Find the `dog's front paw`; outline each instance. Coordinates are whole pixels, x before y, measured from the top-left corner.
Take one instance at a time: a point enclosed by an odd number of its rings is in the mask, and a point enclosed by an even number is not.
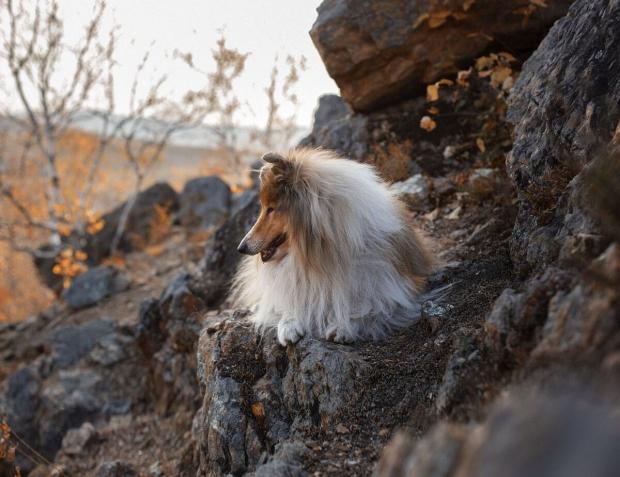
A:
[[[304,334],[303,331],[297,322],[293,320],[283,320],[278,323],[277,330],[277,335],[279,343],[283,346],[285,346],[290,343],[290,344],[294,344],[302,338]]]
[[[329,341],[340,344],[350,344],[355,341],[355,337],[348,333],[342,330],[335,328],[328,328],[326,335],[326,339]]]

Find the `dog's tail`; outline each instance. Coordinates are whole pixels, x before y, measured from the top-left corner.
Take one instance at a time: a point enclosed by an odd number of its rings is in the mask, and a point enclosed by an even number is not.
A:
[[[421,303],[428,301],[443,302],[449,296],[452,287],[460,282],[459,280],[427,291],[419,296],[419,299]]]

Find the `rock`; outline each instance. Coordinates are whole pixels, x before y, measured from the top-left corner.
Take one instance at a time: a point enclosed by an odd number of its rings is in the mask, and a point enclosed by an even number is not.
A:
[[[478,368],[481,363],[481,357],[480,346],[476,335],[467,329],[463,328],[457,331],[453,337],[455,350],[450,357],[441,382],[437,392],[437,397],[435,401],[435,406],[438,413],[448,413],[458,406],[466,402],[475,391],[475,379],[472,379],[473,376],[479,375]]]
[[[60,368],[64,368],[69,367],[88,355],[93,349],[97,343],[111,335],[115,332],[115,326],[113,322],[108,320],[94,320],[80,325],[69,326],[61,328],[55,331],[51,341],[55,365]]]
[[[119,333],[113,333],[99,339],[92,350],[89,354],[89,360],[92,362],[102,366],[111,367],[121,362],[127,358],[126,349],[133,345],[134,342],[133,337],[123,335]]]
[[[454,194],[456,192],[456,188],[453,182],[450,178],[444,177],[437,177],[432,179],[432,194],[433,198],[440,202],[444,201]]]
[[[299,146],[314,147],[321,147],[334,150],[346,157],[358,160],[362,159],[368,151],[368,134],[367,119],[361,115],[354,115],[344,101],[338,95],[325,95],[320,97],[318,105],[315,111],[312,132],[300,142]]]
[[[42,383],[38,373],[32,368],[24,367],[7,378],[7,386],[5,396],[5,403],[3,404],[0,397],[0,413],[6,416],[8,424],[18,435],[32,446],[39,448],[40,442],[37,421],[32,417],[36,415],[41,403],[40,394]],[[18,453],[16,463],[22,470],[29,471],[35,465]]]
[[[135,331],[136,339],[141,351],[149,361],[155,353],[163,346],[166,338],[164,325],[162,316],[159,309],[159,299],[150,298],[141,303],[139,311],[139,322]]]
[[[452,475],[451,470],[462,447],[466,431],[463,426],[441,423],[420,441],[407,433],[402,431],[396,434],[383,450],[374,475],[378,477],[448,477]]]
[[[421,312],[421,319],[427,321],[431,327],[431,331],[435,332],[439,328],[442,320],[445,319],[454,306],[448,303],[443,304],[432,300],[427,300],[422,303]]]
[[[96,441],[98,436],[97,432],[93,425],[89,422],[85,422],[80,428],[69,430],[62,440],[62,453],[69,455],[78,455],[82,453],[86,447]]]
[[[149,467],[148,474],[149,477],[166,477],[166,475],[163,470],[159,461],[157,461]]]
[[[126,252],[143,249],[150,242],[155,233],[161,233],[155,229],[161,226],[162,217],[178,210],[178,195],[168,183],[157,183],[139,193],[128,219],[126,228],[119,243],[119,251]],[[92,267],[100,264],[102,260],[108,257],[111,252],[110,248],[119,225],[120,220],[126,201],[113,210],[101,216],[103,227],[100,231],[93,235],[76,230],[63,240],[63,246],[68,247],[85,252],[87,256],[87,264]],[[53,273],[53,269],[57,262],[57,256],[60,250],[46,243],[38,250],[45,253],[33,260],[38,274],[43,283],[59,295],[63,290],[63,281],[60,275]]]
[[[204,394],[202,407],[195,417],[193,434],[199,450],[201,472],[240,473],[255,470],[265,453],[270,454],[275,446],[292,438],[296,430],[311,426],[330,427],[344,406],[352,401],[360,390],[355,388],[356,377],[368,366],[356,353],[343,346],[305,339],[286,350],[279,345],[273,333],[260,338],[241,312],[223,315],[202,331],[198,347],[198,373]],[[266,469],[286,467],[276,454]],[[267,474],[258,467],[259,476]]]
[[[344,119],[352,113],[350,109],[340,96],[331,94],[327,94],[319,97],[318,104],[315,110],[311,134],[301,141],[300,145],[316,145],[317,138],[322,134],[324,134],[324,130],[328,129],[336,122]]]
[[[315,111],[314,116],[313,128],[312,133],[315,134],[319,133],[323,128],[329,127],[330,123],[346,118],[351,113],[350,109],[340,96],[331,94],[321,96],[318,101],[318,105]]]
[[[180,205],[179,216],[180,221],[183,226],[195,229],[208,229],[221,225],[227,217],[231,206],[231,192],[229,186],[217,176],[207,176],[193,179],[187,182],[179,198]]]
[[[357,111],[368,111],[405,98],[429,84],[443,78],[452,76],[465,65],[471,64],[473,60],[496,45],[510,45],[512,51],[527,52],[535,48],[553,22],[565,13],[571,1],[561,0],[525,11],[532,5],[528,0],[505,0],[489,3],[472,2],[459,0],[416,2],[401,0],[385,0],[381,1],[327,0],[318,7],[318,17],[309,33],[321,56],[329,74],[339,86],[342,97]]]
[[[418,441],[408,434],[401,433],[396,436],[383,452],[377,468],[376,477],[405,477],[410,476],[429,477],[442,476],[446,477],[503,476],[512,477],[528,475],[560,475],[568,477],[587,475],[610,477],[620,472],[620,448],[618,442],[620,431],[613,419],[611,409],[582,399],[573,395],[566,397],[545,396],[536,398],[526,395],[512,395],[495,406],[489,417],[478,425],[443,423],[437,426],[426,436]]]
[[[179,204],[178,194],[169,184],[162,182],[153,185],[139,193],[129,217],[126,229],[119,244],[119,249],[124,252],[141,249],[149,242],[157,223],[162,213],[170,214],[178,210]],[[125,203],[123,203],[112,211],[102,216],[104,223],[103,229],[95,235],[88,237],[86,246],[84,250],[88,256],[89,263],[96,264],[109,255],[111,246]]]
[[[429,207],[429,188],[426,178],[421,174],[417,174],[404,181],[400,182],[396,182],[391,185],[391,189],[395,192],[406,202],[408,206],[414,210],[423,210]]]
[[[324,95],[319,98],[319,103],[315,112],[312,132],[306,137],[300,141],[299,146],[310,147],[321,147],[333,150],[346,157],[358,160],[363,159],[368,152],[368,122],[366,117],[362,115],[352,115],[351,110],[338,95]]]
[[[129,279],[113,266],[98,266],[88,270],[75,278],[68,289],[63,293],[62,297],[70,308],[75,310],[94,305],[109,296],[127,289],[129,285]]]
[[[116,460],[118,461],[105,462],[100,465],[96,470],[95,477],[138,477],[138,474],[135,470],[130,464]]]
[[[572,238],[581,233],[598,234],[598,228],[587,216],[580,191],[584,166],[597,157],[614,139],[620,119],[620,65],[616,60],[620,42],[619,3],[605,0],[579,0],[572,5],[567,16],[557,22],[535,52],[523,66],[523,70],[511,93],[508,119],[515,125],[513,149],[507,162],[508,172],[518,191],[520,200],[518,216],[511,243],[512,258],[522,271],[537,270],[556,260],[561,249],[572,246]],[[540,248],[541,240],[552,245]],[[613,162],[613,158],[608,156],[603,161]],[[575,90],[579,90],[580,94],[571,94]]]
[[[174,406],[194,408],[198,402],[198,385],[196,377],[196,360],[195,351],[202,322],[205,305],[201,298],[192,292],[190,288],[192,277],[185,272],[175,278],[162,293],[158,300],[151,299],[143,302],[140,308],[140,321],[135,332],[140,349],[147,361],[154,393],[157,411],[165,414]]]
[[[274,455],[270,457],[268,462],[259,466],[256,471],[248,474],[248,476],[255,477],[305,477],[310,475],[305,471],[301,462],[304,457],[306,457],[309,452],[308,448],[302,443],[297,441],[293,441],[277,445]]]
[[[66,432],[71,429],[80,427],[84,422],[92,422],[104,414],[104,408],[106,385],[101,375],[93,370],[84,370],[77,369],[60,371],[55,382],[47,384],[41,393],[41,403],[38,415],[38,427],[40,435],[40,449],[47,455],[51,457],[60,449],[63,438]]]
[[[594,280],[581,279],[572,283],[570,289],[558,291],[549,301],[547,319],[542,329],[541,339],[532,353],[532,359],[545,360],[574,356],[584,356],[604,349],[618,325],[618,284],[620,284],[620,246],[613,243],[604,254],[592,263],[587,274],[598,278]]]
[[[499,176],[497,170],[489,168],[479,168],[473,170],[469,176],[467,182],[468,192],[474,197],[480,200],[487,198],[497,189],[499,182]]]
[[[219,305],[225,298],[229,290],[230,284],[242,256],[237,250],[237,246],[256,220],[259,210],[259,204],[256,192],[253,199],[229,218],[215,233],[209,240],[206,246],[205,255],[200,263],[200,275],[193,277],[191,287],[201,298],[207,306],[212,307]]]

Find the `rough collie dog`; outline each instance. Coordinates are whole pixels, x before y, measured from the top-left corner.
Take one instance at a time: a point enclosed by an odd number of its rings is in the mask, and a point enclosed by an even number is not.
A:
[[[252,320],[261,329],[276,327],[280,344],[294,343],[305,335],[341,342],[382,338],[393,328],[409,326],[418,318],[420,306],[417,297],[432,266],[432,260],[422,240],[412,226],[405,207],[379,178],[371,166],[340,158],[334,153],[322,150],[296,149],[284,156],[274,153],[263,155],[264,165],[260,172],[260,194],[261,210],[257,221],[238,246],[238,251],[249,256],[243,260],[234,282],[232,296],[236,304],[254,310]]]

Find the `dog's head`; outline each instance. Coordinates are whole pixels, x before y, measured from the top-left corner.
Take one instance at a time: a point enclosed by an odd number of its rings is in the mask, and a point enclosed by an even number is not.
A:
[[[288,218],[290,202],[287,198],[290,194],[292,185],[292,178],[295,171],[295,164],[281,155],[274,153],[267,153],[262,158],[267,164],[261,169],[260,176],[261,181],[260,196],[261,210],[256,222],[238,246],[238,251],[245,254],[254,255],[259,253],[263,262],[280,260],[288,253],[289,222]]]

